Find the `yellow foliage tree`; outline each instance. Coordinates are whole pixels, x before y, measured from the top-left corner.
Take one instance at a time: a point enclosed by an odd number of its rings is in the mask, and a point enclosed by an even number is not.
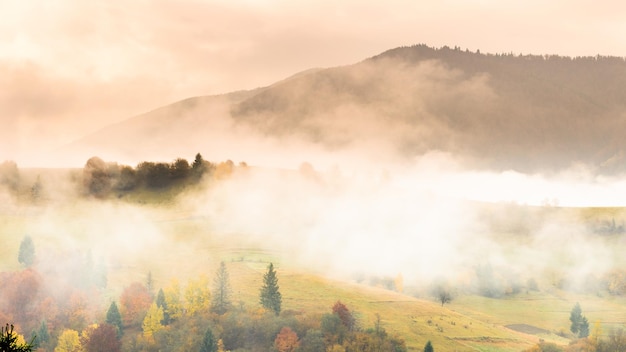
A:
[[[185,291],[186,311],[188,315],[194,315],[199,312],[204,311],[209,309],[210,305],[210,298],[209,281],[206,276],[202,275],[196,280],[190,280],[187,285]]]
[[[165,299],[167,306],[170,319],[176,320],[182,316],[182,309],[181,294],[180,285],[177,279],[173,279],[170,283],[170,285],[164,289],[164,293]]]
[[[54,352],[82,352],[82,350],[78,332],[74,330],[69,329],[65,329],[59,336],[56,348],[55,347]]]
[[[394,284],[397,292],[402,293],[403,291],[404,286],[404,282],[403,277],[401,273],[399,273],[396,277],[394,281]]]
[[[148,338],[152,337],[154,333],[164,328],[161,322],[163,319],[164,314],[162,308],[157,306],[156,303],[152,303],[152,304],[145,317],[142,324],[143,332],[144,337]]]

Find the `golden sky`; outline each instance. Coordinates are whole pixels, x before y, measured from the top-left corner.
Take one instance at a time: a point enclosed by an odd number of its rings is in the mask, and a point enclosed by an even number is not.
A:
[[[626,3],[617,1],[546,0],[508,1],[504,0],[332,1],[242,1],[164,0],[100,1],[63,0],[47,1],[1,0],[0,8],[0,159],[18,159],[28,151],[39,150],[66,143],[109,124],[186,97],[222,93],[268,85],[302,70],[350,64],[398,46],[422,43],[438,47],[445,45],[491,52],[578,55],[605,55],[626,56]]]

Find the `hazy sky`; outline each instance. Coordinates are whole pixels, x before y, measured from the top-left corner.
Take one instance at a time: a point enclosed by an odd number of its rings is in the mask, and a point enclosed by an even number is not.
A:
[[[575,56],[600,54],[626,56],[626,37],[625,3],[616,1],[557,0],[553,1],[458,0],[380,1],[213,1],[189,0],[173,1],[90,1],[68,0],[46,1],[1,0],[0,8],[0,159],[14,159],[25,151],[65,143],[108,124],[189,96],[215,94],[267,85],[305,69],[351,64],[394,47],[422,43],[432,46],[457,46],[485,52],[550,53]]]

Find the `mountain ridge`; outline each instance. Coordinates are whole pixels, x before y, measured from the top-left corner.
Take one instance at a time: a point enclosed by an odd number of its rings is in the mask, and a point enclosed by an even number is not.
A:
[[[182,139],[174,132],[192,131],[200,136],[186,139],[188,154],[209,149],[202,141],[218,137],[205,118],[197,117],[211,115],[212,122],[228,126],[217,132],[228,135],[231,128],[244,128],[255,140],[270,139],[278,145],[284,137],[317,146],[329,152],[351,149],[358,150],[364,145],[409,159],[434,151],[441,151],[467,161],[471,167],[495,170],[516,170],[524,172],[553,172],[581,164],[600,174],[616,174],[626,170],[625,143],[618,132],[626,126],[626,60],[615,57],[583,57],[573,58],[551,55],[484,54],[446,47],[437,49],[422,44],[392,49],[351,65],[304,71],[266,87],[239,93],[236,98],[228,94],[215,97],[194,97],[164,107],[143,115],[144,125],[131,128],[131,118],[113,128],[109,126],[72,144],[72,150],[91,143],[94,151],[131,149],[138,158],[149,156],[147,145],[165,146],[162,141]],[[124,130],[148,131],[130,147],[124,145]],[[190,108],[178,109],[187,101],[201,102]],[[231,145],[247,139],[235,134]],[[228,138],[222,135],[225,144],[218,148],[228,148]],[[251,146],[240,155],[250,154],[255,148]]]

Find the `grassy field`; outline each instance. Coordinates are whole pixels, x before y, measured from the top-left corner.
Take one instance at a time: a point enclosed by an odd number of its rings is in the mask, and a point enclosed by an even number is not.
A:
[[[106,296],[111,299],[118,297],[124,287],[135,281],[143,282],[150,272],[156,288],[167,286],[172,279],[177,278],[183,286],[190,279],[202,274],[212,278],[220,262],[224,261],[230,274],[234,301],[249,307],[256,307],[263,274],[269,262],[276,264],[283,300],[283,309],[314,316],[330,312],[332,305],[339,299],[357,314],[361,328],[373,327],[378,314],[385,330],[405,339],[410,351],[420,351],[429,339],[438,351],[522,351],[542,340],[563,344],[569,343],[569,312],[577,301],[591,323],[600,321],[605,335],[611,328],[626,326],[626,299],[605,294],[576,294],[551,288],[537,292],[531,291],[496,299],[467,294],[458,294],[452,302],[443,306],[425,295],[419,298],[366,284],[332,278],[291,262],[294,253],[284,253],[267,247],[260,238],[240,233],[217,233],[209,220],[170,206],[174,191],[166,197],[143,193],[124,198],[105,201],[77,199],[35,206],[6,206],[0,213],[0,268],[4,271],[18,270],[17,255],[20,240],[26,235],[32,235],[39,252],[61,253],[65,250],[93,253],[94,258],[105,261],[108,268],[108,283]],[[623,212],[617,208],[595,209],[566,211],[569,215],[591,222],[616,218],[621,222]]]

